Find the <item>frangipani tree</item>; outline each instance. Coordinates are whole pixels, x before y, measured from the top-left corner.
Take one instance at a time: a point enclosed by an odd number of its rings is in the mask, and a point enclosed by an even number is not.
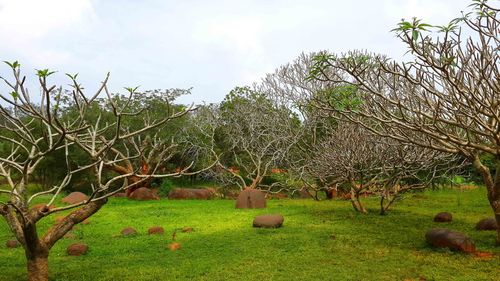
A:
[[[416,19],[412,21],[402,21],[394,31],[407,47],[412,59],[408,62],[399,63],[379,55],[356,51],[339,56],[326,53],[316,56],[316,66],[311,70],[311,77],[331,85],[350,85],[356,88],[351,94],[362,99],[364,104],[362,108],[336,108],[318,99],[316,106],[325,110],[329,110],[342,118],[359,124],[376,134],[430,149],[461,155],[469,160],[482,176],[487,190],[487,197],[497,221],[500,225],[500,57],[500,21],[498,17],[500,9],[491,5],[486,1],[473,1],[474,11],[452,21],[446,26],[433,27]],[[492,169],[486,166],[482,160],[481,155],[490,155],[496,163]],[[467,38],[462,37],[463,29],[472,35]],[[500,228],[497,233],[497,243],[500,243]],[[432,29],[438,32],[438,36],[428,31]]]
[[[157,118],[143,119],[143,127],[132,129],[124,125],[129,119],[134,119],[138,112],[129,110],[138,88],[127,88],[127,99],[122,103],[118,104],[108,89],[109,73],[95,94],[90,96],[84,95],[82,86],[76,81],[77,75],[67,75],[71,82],[72,89],[68,92],[50,85],[48,81],[54,72],[47,70],[37,70],[41,94],[40,103],[32,96],[25,85],[26,77],[21,75],[20,63],[8,63],[12,71],[12,79],[2,78],[9,90],[0,94],[0,140],[2,147],[0,158],[0,175],[8,182],[7,187],[0,188],[0,214],[4,217],[16,239],[22,244],[26,254],[29,280],[48,280],[48,260],[49,252],[56,242],[76,225],[96,213],[107,201],[108,197],[116,193],[136,186],[153,177],[168,177],[191,173],[188,167],[175,173],[165,174],[158,174],[158,165],[150,167],[147,173],[142,173],[136,168],[123,173],[106,176],[104,172],[108,167],[125,163],[145,156],[141,147],[132,145],[140,135],[153,130],[194,110],[192,106]],[[33,175],[44,158],[58,151],[64,151],[66,166],[65,178],[48,190],[32,194],[27,190]],[[74,204],[63,206],[54,206],[58,201],[58,196],[71,184],[73,176],[84,171],[92,173],[88,183],[92,191],[88,200]],[[41,220],[53,214],[70,210],[63,219],[55,223],[43,234],[36,227]],[[78,151],[87,155],[85,162],[72,164],[70,151]],[[169,150],[160,152],[161,157],[168,158]],[[89,116],[90,109],[97,109],[96,116]],[[138,181],[130,182],[129,177],[136,177]],[[33,202],[44,201],[41,206]]]

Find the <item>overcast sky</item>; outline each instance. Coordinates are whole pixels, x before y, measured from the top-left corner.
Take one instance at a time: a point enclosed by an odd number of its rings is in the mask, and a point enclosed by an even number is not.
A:
[[[182,1],[156,0],[129,1],[97,0],[0,0],[0,60],[19,60],[25,73],[35,82],[34,69],[48,68],[60,71],[51,80],[55,85],[68,84],[63,73],[79,73],[80,81],[88,90],[96,89],[107,71],[111,72],[110,88],[114,91],[122,91],[123,87],[140,85],[142,90],[161,88],[193,88],[193,95],[183,98],[181,102],[218,102],[235,86],[249,85],[281,65],[291,61],[301,53],[325,50],[340,52],[352,49],[365,49],[401,59],[406,49],[390,31],[403,18],[419,17],[432,24],[443,24],[460,15],[460,11],[466,10],[470,0],[347,0],[343,1],[287,0],[186,0]],[[0,75],[5,76],[7,69],[3,64],[0,68]]]

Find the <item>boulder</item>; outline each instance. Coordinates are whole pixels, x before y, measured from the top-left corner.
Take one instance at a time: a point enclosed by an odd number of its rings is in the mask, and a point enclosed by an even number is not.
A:
[[[158,200],[160,199],[158,195],[152,190],[145,187],[140,187],[132,192],[129,197],[130,199],[142,201],[151,200]]]
[[[67,247],[67,254],[71,256],[80,256],[86,254],[88,250],[88,246],[86,244],[82,243],[74,243]]]
[[[272,228],[276,228],[281,227],[284,221],[284,217],[282,215],[276,214],[269,214],[265,215],[260,215],[254,218],[253,223],[253,227]]]
[[[481,220],[475,225],[476,230],[497,230],[498,228],[498,226],[495,218],[486,218]]]
[[[462,233],[442,228],[435,228],[428,230],[425,236],[427,243],[434,247],[443,248],[448,248],[453,251],[458,251],[466,253],[472,253],[476,251],[475,244],[469,237]]]
[[[288,195],[283,193],[267,193],[266,196],[267,199],[287,199],[288,197]]]
[[[62,202],[68,204],[75,204],[80,203],[84,201],[89,199],[89,197],[83,193],[81,192],[73,192],[69,194],[69,195],[62,199]]]
[[[214,196],[215,192],[213,189],[204,189],[182,188],[174,188],[169,192],[168,197],[170,199],[178,200],[187,199],[197,199],[206,200],[210,199]]]
[[[237,191],[233,190],[225,190],[224,192],[223,190],[222,196],[223,198],[228,199],[233,199],[233,200],[237,199],[237,198],[239,194]]]
[[[437,214],[436,214],[434,218],[434,222],[451,222],[452,220],[452,214],[448,212],[441,212]]]
[[[251,208],[249,209],[258,208],[266,208],[266,201],[265,196],[263,192],[257,189],[246,189],[242,191],[241,191],[236,200],[236,208],[242,209],[246,209]]]
[[[159,226],[155,226],[157,227],[152,227],[148,229],[148,234],[164,234],[164,228]]]
[[[8,240],[7,240],[5,245],[6,245],[7,248],[16,248],[20,246],[21,244],[20,245],[19,241],[12,239]]]
[[[127,196],[126,192],[117,192],[119,193],[115,193],[113,196],[113,197],[122,198],[127,197]]]
[[[124,228],[121,232],[121,235],[124,236],[129,236],[136,235],[137,233],[137,232],[134,228],[130,227],[128,227]]]
[[[56,208],[56,206],[54,205],[50,205],[48,206],[44,203],[38,203],[40,204],[36,204],[32,206],[32,209],[40,209],[40,211],[45,212],[46,212],[52,209]]]

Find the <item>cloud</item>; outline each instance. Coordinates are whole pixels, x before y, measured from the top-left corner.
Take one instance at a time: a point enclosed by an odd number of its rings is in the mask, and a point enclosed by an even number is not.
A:
[[[71,56],[71,54],[62,50],[50,50],[51,42],[54,38],[69,37],[81,30],[84,24],[92,19],[93,13],[92,3],[88,0],[74,0],[70,1],[60,0],[46,0],[42,1],[32,0],[18,0],[14,1],[4,0],[0,0],[0,35],[3,41],[8,44],[3,44],[0,48],[1,53],[7,53],[11,56],[18,56],[26,58],[36,64],[40,63],[43,64],[50,62],[57,63],[68,60]]]
[[[0,60],[20,60],[25,70],[46,67],[61,71],[51,80],[56,84],[66,84],[64,72],[80,73],[81,83],[91,91],[97,87],[107,71],[111,71],[110,90],[117,91],[123,87],[142,85],[141,89],[180,87],[194,87],[193,94],[182,101],[220,101],[233,87],[251,84],[281,65],[291,61],[302,52],[309,52],[328,49],[337,53],[353,49],[366,49],[398,58],[406,52],[405,48],[390,31],[401,18],[421,17],[434,24],[442,24],[458,16],[461,9],[465,9],[470,0],[421,0],[339,1],[317,0],[241,0],[237,1],[225,0],[204,1],[200,0],[146,0],[140,1],[50,0],[44,1],[0,0]]]

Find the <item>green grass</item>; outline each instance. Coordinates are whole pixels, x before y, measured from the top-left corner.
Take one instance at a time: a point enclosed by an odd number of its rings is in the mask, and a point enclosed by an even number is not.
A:
[[[422,277],[428,280],[500,280],[500,248],[493,247],[495,232],[479,232],[472,229],[478,220],[492,215],[485,196],[485,189],[465,191],[450,190],[434,191],[413,195],[395,205],[387,216],[378,216],[377,199],[365,199],[371,214],[363,215],[354,213],[348,201],[276,200],[268,201],[268,208],[259,210],[235,210],[233,201],[227,200],[197,201],[173,201],[135,202],[120,198],[114,198],[97,214],[90,218],[90,224],[78,226],[73,231],[79,239],[61,239],[52,250],[50,261],[50,280],[304,280],[417,280]],[[496,256],[491,259],[479,259],[473,256],[429,248],[424,242],[424,233],[428,228],[442,226],[464,232],[474,239],[479,250],[493,252]],[[6,249],[2,242],[0,246],[0,280],[23,280],[25,276],[25,261],[22,249]],[[251,226],[254,215],[279,212],[285,216],[284,227],[277,229],[256,229]],[[80,257],[68,257],[65,252],[66,246],[76,241],[83,241],[91,247],[87,255]],[[195,232],[177,234],[177,240],[183,248],[173,253],[166,248],[174,229],[185,226],[193,227]],[[433,214],[441,211],[451,211],[455,217],[452,223],[438,224],[432,221]],[[147,236],[147,228],[158,225],[164,227],[167,233],[162,236]],[[120,230],[128,226],[133,226],[140,232],[134,237],[119,237]],[[0,242],[12,237],[4,221],[0,221]],[[39,228],[42,232],[55,218],[49,216]]]

